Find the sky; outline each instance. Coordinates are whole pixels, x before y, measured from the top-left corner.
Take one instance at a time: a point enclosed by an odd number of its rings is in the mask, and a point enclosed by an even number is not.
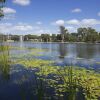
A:
[[[100,0],[7,0],[7,1],[4,6],[6,6],[2,9],[4,12],[5,16],[0,22],[0,30],[2,33],[9,34],[9,33],[14,34],[30,34],[39,35],[43,33],[51,33],[49,34],[55,33],[55,34],[59,33],[59,27],[60,25],[64,25],[68,30],[70,32],[76,32],[78,27],[91,27],[95,28],[99,33],[100,31]]]

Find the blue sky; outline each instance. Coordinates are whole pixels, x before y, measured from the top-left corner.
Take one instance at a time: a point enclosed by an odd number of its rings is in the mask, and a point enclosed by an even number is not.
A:
[[[7,0],[7,1],[3,10],[5,14],[4,20],[3,18],[1,22],[0,20],[0,28],[1,32],[7,33],[18,34],[36,34],[38,35],[42,33],[58,33],[59,31],[59,27],[60,25],[64,25],[69,31],[70,32],[76,32],[77,28],[80,27],[92,27],[96,29],[98,31],[100,31],[99,26],[100,28],[100,0]]]

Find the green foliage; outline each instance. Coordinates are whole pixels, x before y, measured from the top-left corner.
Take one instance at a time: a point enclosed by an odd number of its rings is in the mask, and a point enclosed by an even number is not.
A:
[[[3,4],[7,1],[5,0],[0,0],[0,18],[4,17],[4,14],[2,9],[4,5]]]
[[[0,49],[0,69],[4,77],[7,78],[9,75],[10,63],[11,63],[9,57],[9,46],[2,46],[1,44]]]
[[[39,39],[39,36],[35,35],[27,34],[29,35],[25,35],[24,38],[25,41],[32,39]]]
[[[38,95],[42,95],[40,97],[44,96],[45,92],[45,88],[50,87],[55,89],[55,96],[59,98],[63,98],[65,95],[68,100],[75,100],[77,95],[77,93],[81,91],[86,99],[87,100],[98,100],[98,99],[100,92],[100,74],[96,73],[93,71],[87,70],[84,68],[75,67],[69,66],[64,67],[52,66],[52,64],[53,62],[41,60],[33,59],[35,60],[23,60],[17,63],[24,65],[24,67],[25,65],[27,69],[28,67],[34,69],[34,68],[39,70],[34,73],[38,76],[35,80],[37,81],[38,79],[38,84],[37,82],[38,87],[37,91]],[[51,76],[53,77],[48,77]],[[43,99],[38,99],[41,100]]]
[[[78,28],[77,32],[78,30],[78,41],[92,42],[94,42],[98,41],[98,37],[99,35],[97,31],[96,33],[96,30],[90,27],[86,28]],[[100,39],[100,38],[99,37],[99,39]]]
[[[4,17],[3,11],[2,11],[0,7],[0,17]]]
[[[56,34],[52,34],[51,39],[52,37],[52,42],[56,42],[57,41]]]
[[[50,42],[50,38],[51,38],[49,34],[41,34],[42,43],[43,42]]]
[[[7,0],[0,0],[1,3],[3,3]]]

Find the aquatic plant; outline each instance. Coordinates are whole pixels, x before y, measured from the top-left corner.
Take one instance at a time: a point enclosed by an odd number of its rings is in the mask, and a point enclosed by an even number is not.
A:
[[[40,96],[40,100],[44,99],[42,98],[46,95],[46,89],[51,88],[53,88],[55,91],[55,96],[62,99],[67,98],[69,100],[75,100],[77,97],[78,93],[81,93],[84,99],[84,96],[86,100],[98,100],[100,92],[100,78],[99,80],[100,74],[98,73],[94,73],[96,72],[88,70],[84,68],[83,68],[68,66],[63,67],[57,66],[53,66],[52,64],[53,62],[41,60],[36,59],[32,59],[30,60],[23,60],[18,63],[20,64],[26,67],[26,68],[37,69],[35,72],[36,77],[35,80],[37,84],[36,88],[37,92],[37,95]]]
[[[22,52],[24,51],[24,53],[21,53],[19,56],[18,53],[14,52],[16,53],[11,53],[10,58],[14,60],[14,61],[18,60],[17,61],[19,60],[19,62],[22,58],[23,60],[26,59],[24,60],[28,59],[26,60],[30,59],[30,60],[36,57],[39,57],[44,55],[40,52],[44,52],[48,50],[46,49],[42,49],[34,48],[30,48],[20,47],[10,46],[10,50],[17,50],[19,52],[23,51]]]
[[[7,45],[0,45],[0,69],[2,73],[5,78],[9,77],[9,71],[10,65],[9,52],[9,46]]]
[[[98,99],[100,95],[100,77],[99,79],[100,75],[100,74],[96,73],[93,71],[82,69],[80,70],[82,71],[78,76],[78,81],[81,88],[82,86],[83,92],[83,93],[85,96],[86,100],[98,100]]]

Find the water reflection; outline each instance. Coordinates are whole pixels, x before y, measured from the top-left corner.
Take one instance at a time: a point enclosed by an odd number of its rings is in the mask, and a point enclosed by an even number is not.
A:
[[[100,52],[100,45],[92,44],[71,44],[59,43],[59,47],[58,50],[60,57],[61,58],[65,58],[65,56],[71,58],[77,58],[92,59],[99,58]]]
[[[64,59],[67,53],[67,51],[66,44],[62,43],[59,43],[59,50],[58,48],[59,52],[59,56],[60,54],[59,58],[63,59],[63,57]]]
[[[43,52],[44,55],[52,56],[56,57],[54,56],[59,56],[59,58],[65,58],[65,56],[67,57],[78,58],[93,59],[100,58],[99,56],[100,54],[100,45],[98,44],[78,44],[72,43],[74,44],[66,43],[36,43],[26,42],[20,43],[14,42],[16,43],[12,43],[11,45],[21,47],[36,48],[41,49],[45,49],[49,50],[47,52]]]
[[[3,80],[9,80],[10,78],[10,67],[8,66],[6,66],[6,68],[0,66],[0,74],[2,75],[0,75]]]
[[[37,43],[27,42],[23,42],[24,47],[32,48],[36,48],[40,49],[41,53],[44,55],[45,58],[45,56],[52,57],[56,60],[61,59],[59,60],[63,59],[62,60],[66,58],[71,58],[78,59],[76,58],[80,59],[81,58],[87,60],[87,59],[91,59],[96,60],[95,63],[96,61],[99,62],[100,60],[100,56],[99,58],[100,52],[100,45],[98,44],[83,44],[71,43],[73,44],[69,43]],[[17,43],[13,43],[10,45],[14,45],[19,46],[23,44],[19,43],[15,42]],[[41,50],[41,49],[46,49],[42,51]],[[21,54],[23,52],[22,50]]]
[[[86,44],[82,45],[78,44],[80,45],[76,45],[76,49],[77,57],[81,58],[90,59],[94,58],[99,55],[97,54],[100,54],[100,46],[99,45],[95,45],[91,44],[92,45]]]

